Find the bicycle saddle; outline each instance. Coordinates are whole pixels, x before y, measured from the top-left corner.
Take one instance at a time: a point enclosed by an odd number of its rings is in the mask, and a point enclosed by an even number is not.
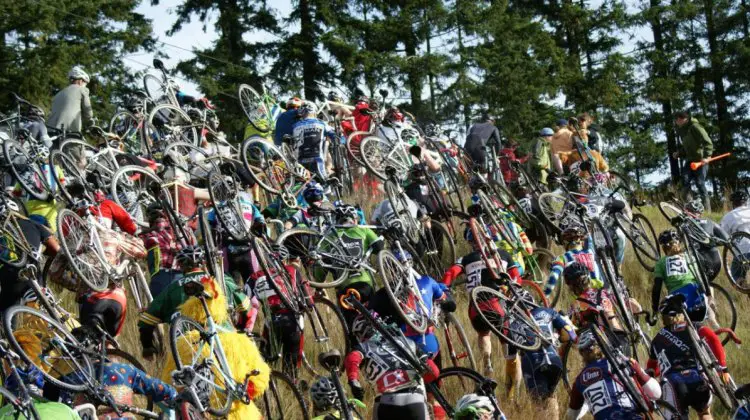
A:
[[[327,370],[332,370],[336,368],[341,365],[342,357],[338,350],[335,349],[330,351],[319,354],[318,360],[322,367]]]

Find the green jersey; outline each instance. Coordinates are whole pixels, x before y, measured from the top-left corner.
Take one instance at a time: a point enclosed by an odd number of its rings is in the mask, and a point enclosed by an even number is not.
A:
[[[71,408],[64,404],[56,402],[47,402],[35,401],[33,404],[39,415],[40,419],[73,420],[80,420],[79,415]],[[10,419],[14,419],[18,418],[14,410],[13,406],[9,405],[0,408],[0,420]]]
[[[358,260],[374,245],[383,240],[372,229],[355,225],[355,226],[337,229],[335,234],[338,238],[331,233],[331,241],[342,247],[344,252],[354,260]],[[352,284],[359,282],[367,282],[372,284],[372,278],[369,272],[365,269],[361,269],[360,271],[351,273],[349,276],[338,288],[340,290],[346,289]],[[321,281],[327,276],[328,270],[318,269],[313,273],[316,280]]]
[[[654,277],[663,279],[665,287],[669,293],[686,285],[697,283],[692,271],[696,267],[689,267],[684,253],[676,255],[662,257],[656,264],[654,271]]]
[[[173,282],[150,303],[146,311],[140,314],[138,324],[139,328],[143,326],[156,326],[164,322],[168,322],[182,304],[186,301],[188,297],[185,293],[183,287],[185,283],[192,279],[210,275],[202,271],[197,271],[186,275],[177,281]],[[225,276],[226,292],[228,299],[232,299],[236,308],[241,312],[247,312],[250,307],[250,301],[248,297],[240,291],[230,276]]]

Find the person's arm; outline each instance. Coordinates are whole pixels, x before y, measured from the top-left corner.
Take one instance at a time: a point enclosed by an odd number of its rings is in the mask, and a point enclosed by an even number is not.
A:
[[[93,113],[88,88],[82,88],[81,107],[82,123],[83,121],[82,127],[84,124],[88,125],[92,121],[93,117]]]
[[[574,420],[578,419],[580,413],[583,407],[585,400],[583,395],[578,384],[577,378],[571,389],[568,408],[566,416],[568,420]]]
[[[701,157],[704,159],[707,159],[711,157],[713,152],[713,144],[710,138],[707,133],[703,127],[699,127],[694,124],[690,127],[693,131],[693,135],[699,139],[700,145],[702,149],[702,153]]]
[[[658,313],[658,307],[659,307],[661,291],[664,280],[664,275],[660,272],[658,264],[654,272],[654,283],[652,287],[652,291],[651,295],[652,299],[652,313],[654,314]]]
[[[554,315],[552,323],[554,329],[558,332],[561,343],[571,343],[577,341],[577,335],[575,331],[575,328],[570,320],[564,317],[560,313],[553,311],[555,310],[550,310]]]
[[[651,400],[657,400],[661,398],[661,388],[658,382],[643,370],[636,360],[630,359],[631,367],[633,371],[633,376],[641,386],[644,394]]]
[[[153,401],[157,403],[174,399],[177,395],[176,390],[171,385],[151,376],[144,372],[130,365],[126,365],[117,368],[127,369],[128,367],[133,370],[127,374],[131,381],[132,379],[132,389],[137,394],[151,397]]]
[[[136,225],[130,216],[121,206],[110,200],[108,200],[102,203],[102,207],[105,205],[109,207],[113,220],[118,227],[123,231],[131,235],[135,235],[137,229]]]
[[[550,296],[552,293],[555,287],[562,287],[558,285],[558,281],[565,267],[565,253],[552,262],[551,265],[550,273],[544,288],[544,292],[545,296]]]
[[[440,282],[446,285],[446,286],[450,287],[452,283],[463,271],[463,265],[456,263],[446,270]]]

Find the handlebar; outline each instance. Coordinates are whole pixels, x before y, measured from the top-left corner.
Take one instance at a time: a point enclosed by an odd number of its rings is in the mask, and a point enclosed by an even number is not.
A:
[[[725,334],[729,336],[729,337],[735,344],[740,345],[742,344],[742,341],[731,328],[719,328],[714,330],[715,335],[720,335]]]

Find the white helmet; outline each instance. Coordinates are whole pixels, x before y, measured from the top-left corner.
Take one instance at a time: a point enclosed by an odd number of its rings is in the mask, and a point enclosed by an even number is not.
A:
[[[90,79],[88,74],[79,66],[74,66],[69,72],[67,77],[71,80],[82,80],[87,83],[89,83]]]
[[[493,413],[495,408],[492,402],[488,397],[475,394],[474,393],[465,395],[458,400],[455,407],[455,418],[472,418],[471,414],[476,415],[482,413]]]

